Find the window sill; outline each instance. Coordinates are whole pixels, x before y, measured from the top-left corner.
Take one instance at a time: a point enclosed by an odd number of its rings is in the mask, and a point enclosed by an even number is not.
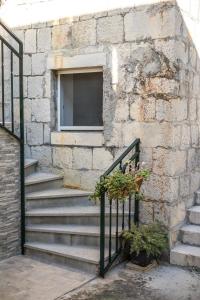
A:
[[[98,147],[102,147],[104,143],[104,139],[103,132],[101,131],[83,131],[69,130],[71,131],[66,131],[52,132],[51,135],[51,144],[53,145],[80,146]]]
[[[104,129],[104,127],[102,126],[60,126],[60,131],[103,131]]]

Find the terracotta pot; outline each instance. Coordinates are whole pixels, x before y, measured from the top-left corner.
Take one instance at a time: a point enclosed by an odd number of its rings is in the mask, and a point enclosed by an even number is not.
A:
[[[136,177],[135,181],[136,185],[136,192],[139,192],[142,184],[143,182],[143,177]]]

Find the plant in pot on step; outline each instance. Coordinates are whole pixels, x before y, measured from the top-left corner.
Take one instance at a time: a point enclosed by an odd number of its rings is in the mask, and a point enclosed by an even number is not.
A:
[[[153,260],[158,260],[161,255],[168,247],[168,237],[167,232],[165,226],[158,222],[150,224],[137,226],[133,224],[130,230],[123,231],[122,237],[124,241],[124,245],[128,245],[129,253],[129,260],[134,264],[143,267],[147,266],[153,262]]]

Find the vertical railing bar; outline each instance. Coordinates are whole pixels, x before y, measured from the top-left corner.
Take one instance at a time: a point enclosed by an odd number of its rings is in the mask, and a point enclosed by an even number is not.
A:
[[[19,59],[19,89],[20,109],[20,158],[20,162],[21,192],[21,250],[22,254],[24,254],[25,234],[25,191],[24,184],[25,186],[24,171],[24,113],[23,92],[23,44],[21,43],[20,42],[19,49],[20,54]]]
[[[134,222],[138,227],[139,223],[139,200],[137,196],[137,192],[135,195],[135,205],[134,218]],[[135,159],[135,167],[136,169],[139,168],[138,163],[139,163],[140,153],[140,143],[139,141],[136,145],[135,150],[137,154],[136,158]]]
[[[129,195],[129,210],[128,223],[128,227],[130,231],[131,228],[131,203],[132,197],[133,196]]]
[[[4,127],[5,125],[5,113],[4,108],[5,110],[4,103],[4,48],[3,41],[1,41],[1,67],[2,77],[1,75],[2,83],[2,123]]]
[[[122,208],[122,229],[123,231],[125,226],[124,217],[124,212],[125,208],[124,203],[123,201]]]
[[[112,200],[110,200],[110,204],[109,215],[109,262],[111,262],[111,256],[112,240]]]
[[[105,191],[102,187],[101,191],[101,195],[100,212],[100,276],[104,277],[104,273],[105,255]],[[101,178],[101,182],[103,179],[104,178]]]
[[[119,213],[118,215],[119,209],[119,201],[117,198],[116,203],[116,252],[118,252],[118,225],[119,227],[118,217]]]
[[[14,113],[13,98],[13,53],[12,51],[10,52],[11,56],[11,115],[12,129],[12,133],[14,133]]]

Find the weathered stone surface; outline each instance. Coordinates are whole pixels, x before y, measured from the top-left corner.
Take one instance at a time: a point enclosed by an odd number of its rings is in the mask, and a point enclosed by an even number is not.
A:
[[[44,144],[50,144],[51,136],[51,129],[49,124],[44,124]]]
[[[93,153],[93,169],[102,170],[107,169],[113,162],[113,156],[110,151],[103,148],[94,148]]]
[[[190,176],[186,175],[182,176],[180,178],[180,196],[183,196],[184,197],[189,195],[190,193]]]
[[[36,51],[36,30],[34,29],[29,29],[25,31],[25,39],[24,52],[27,53],[35,53]]]
[[[181,144],[181,148],[184,149],[189,148],[191,140],[190,135],[190,126],[189,126],[185,124],[182,127],[182,131]]]
[[[43,143],[43,124],[41,123],[32,123],[28,125],[27,130],[27,143],[30,145],[42,145]]]
[[[31,105],[32,109],[31,108],[32,114],[32,121],[35,122],[50,122],[50,101],[51,100],[43,98],[45,99],[35,99],[31,101]]]
[[[179,150],[173,151],[169,150],[160,148],[158,148],[153,151],[153,171],[155,174],[173,176],[183,174],[186,170],[186,152],[184,151],[177,151]]]
[[[73,24],[72,29],[72,42],[74,47],[78,47],[91,45],[95,45],[96,43],[96,20],[94,19],[90,19],[92,20],[88,20],[79,22]]]
[[[72,148],[60,147],[54,147],[53,150],[53,166],[56,167],[64,169],[72,169],[72,159],[73,161],[72,154]]]
[[[46,69],[46,58],[45,54],[41,53],[36,53],[38,54],[33,54],[32,57],[32,75],[43,75]]]
[[[52,48],[55,50],[59,49],[63,49],[70,46],[71,44],[71,27],[68,25],[59,25],[61,26],[57,26],[53,27],[52,32]]]
[[[86,148],[74,148],[73,151],[73,169],[77,169],[88,170],[92,169],[92,149]]]
[[[87,132],[89,133],[81,132],[52,132],[51,135],[51,143],[54,145],[58,145],[75,146],[73,145],[80,146],[87,146],[92,147],[92,146],[96,147],[104,145],[103,144],[103,136],[101,132],[97,133],[98,132]]]
[[[37,32],[37,51],[40,52],[45,52],[50,50],[51,48],[51,29],[49,28],[39,28]]]
[[[28,97],[31,98],[42,98],[44,94],[44,78],[42,76],[39,76],[35,77],[28,77]]]
[[[132,41],[142,39],[152,38],[153,39],[171,37],[175,35],[175,27],[174,23],[175,19],[175,8],[170,9],[166,9],[162,14],[158,11],[154,13],[149,10],[149,12],[144,12],[143,10],[134,12],[127,13],[124,18],[125,30],[125,41]]]
[[[122,16],[118,15],[119,16],[113,16],[104,18],[100,18],[97,23],[97,40],[100,44],[100,42],[107,43],[119,43],[123,41],[123,20]]]
[[[0,202],[0,260],[8,258],[14,255],[18,255],[20,252],[20,191],[20,149],[18,141],[12,137],[2,129],[0,129],[0,141],[1,139],[0,148],[0,192],[1,190]]]
[[[24,55],[23,59],[24,65],[24,67],[23,71],[24,75],[31,75],[32,70],[31,67],[31,55]]]
[[[39,161],[39,167],[47,169],[49,167],[47,166],[52,166],[52,151],[51,147],[42,145],[43,146],[37,146],[31,147],[31,153],[32,157],[33,157]]]

